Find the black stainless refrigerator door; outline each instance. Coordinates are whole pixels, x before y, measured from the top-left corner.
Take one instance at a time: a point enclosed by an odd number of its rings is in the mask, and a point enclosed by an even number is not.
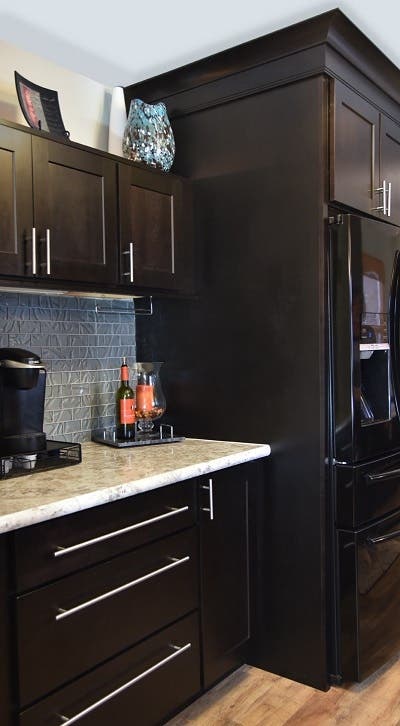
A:
[[[383,665],[400,650],[400,514],[398,513],[358,532],[338,531],[339,579],[339,634],[341,674],[344,681],[361,681]]]
[[[338,462],[351,463],[373,459],[400,449],[400,424],[397,406],[399,382],[396,374],[400,356],[395,354],[399,344],[398,326],[399,309],[398,298],[400,287],[398,278],[399,270],[400,229],[389,224],[352,215],[339,215],[339,222],[331,225],[330,287],[331,307],[331,368],[333,392],[334,456]]]

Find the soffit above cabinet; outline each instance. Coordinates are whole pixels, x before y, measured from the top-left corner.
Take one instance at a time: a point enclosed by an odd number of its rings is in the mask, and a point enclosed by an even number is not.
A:
[[[189,112],[210,104],[214,92],[215,99],[227,101],[238,96],[260,91],[279,83],[291,81],[324,72],[341,78],[343,62],[357,71],[396,102],[400,104],[400,71],[338,8],[248,42],[145,81],[127,86],[125,92],[127,107],[133,97],[145,98],[149,102],[161,99],[166,100],[170,117],[178,116],[182,113]]]

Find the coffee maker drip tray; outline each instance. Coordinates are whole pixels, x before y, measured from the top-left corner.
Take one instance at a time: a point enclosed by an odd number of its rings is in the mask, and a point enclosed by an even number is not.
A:
[[[47,440],[45,449],[31,453],[16,454],[12,456],[0,456],[0,479],[15,477],[26,474],[58,468],[80,463],[82,461],[81,446],[79,443],[69,443],[57,441]]]
[[[136,422],[131,438],[127,439],[118,438],[118,431],[117,427],[106,428],[102,429],[97,429],[92,432],[92,441],[118,448],[148,445],[173,443],[183,441],[185,437],[174,436],[173,426],[166,424],[162,424],[155,426],[152,430],[147,432],[141,431]]]

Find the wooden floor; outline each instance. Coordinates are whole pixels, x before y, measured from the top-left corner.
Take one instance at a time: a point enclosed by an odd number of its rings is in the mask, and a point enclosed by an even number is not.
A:
[[[400,654],[361,684],[352,684],[346,687],[332,687],[326,694],[314,689],[246,665],[238,670],[207,693],[169,722],[168,726],[261,726],[329,726],[338,724],[356,726],[400,726]]]

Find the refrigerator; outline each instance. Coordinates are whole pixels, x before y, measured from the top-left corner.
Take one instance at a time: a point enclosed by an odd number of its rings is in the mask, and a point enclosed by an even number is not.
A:
[[[331,563],[331,612],[332,670],[339,680],[360,681],[375,671],[400,650],[400,299],[400,230],[392,225],[349,214],[334,214],[330,220],[329,293],[330,434],[329,438]]]

